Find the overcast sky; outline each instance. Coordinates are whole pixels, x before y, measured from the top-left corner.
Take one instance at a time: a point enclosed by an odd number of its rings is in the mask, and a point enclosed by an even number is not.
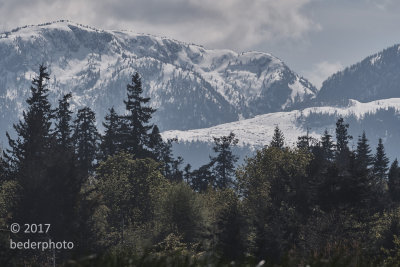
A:
[[[319,86],[324,79],[338,70],[357,62],[369,55],[400,42],[400,0],[394,0],[189,0],[0,0],[0,32],[28,24],[37,24],[61,19],[65,19],[103,29],[128,30],[141,33],[149,33],[173,38],[179,40],[202,45],[208,48],[228,48],[239,52],[253,50],[268,52],[280,58],[292,69]]]

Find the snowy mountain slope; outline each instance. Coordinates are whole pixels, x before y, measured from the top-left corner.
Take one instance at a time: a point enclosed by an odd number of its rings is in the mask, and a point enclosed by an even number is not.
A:
[[[352,99],[347,107],[330,107],[332,106],[306,108],[301,110],[295,110],[287,112],[278,112],[260,115],[250,119],[218,125],[210,128],[182,131],[175,130],[162,132],[163,139],[177,138],[181,143],[200,142],[209,144],[213,142],[213,137],[218,137],[234,132],[239,140],[239,146],[248,147],[255,149],[260,148],[269,143],[272,137],[275,126],[277,126],[283,131],[287,145],[294,146],[298,137],[307,133],[307,129],[309,129],[309,134],[315,138],[319,139],[324,130],[328,129],[334,137],[335,121],[342,116],[346,121],[350,123],[350,132],[356,137],[366,130],[368,136],[373,144],[376,142],[378,137],[384,138],[385,144],[389,146],[388,151],[394,155],[399,151],[400,141],[400,123],[400,98],[393,98],[365,103],[362,103]],[[393,127],[396,129],[389,129]]]
[[[349,99],[355,99],[359,101],[366,102],[379,99],[383,99],[396,97],[400,97],[400,45],[395,45],[376,54],[369,56],[360,62],[349,67],[344,70],[337,73],[328,78],[323,84],[316,99],[316,103],[323,105],[341,103],[345,102]]]
[[[26,26],[0,35],[0,127],[2,131],[9,130],[25,106],[25,100],[30,94],[29,88],[39,64],[44,63],[48,66],[51,74],[50,89],[50,98],[54,104],[64,94],[71,91],[73,95],[72,103],[75,109],[87,105],[96,111],[98,121],[102,120],[108,108],[114,106],[119,112],[123,112],[123,100],[126,94],[125,89],[134,71],[138,71],[142,76],[145,94],[151,98],[151,105],[159,110],[155,113],[155,122],[163,129],[191,129],[211,126],[273,111],[279,111],[293,108],[305,101],[315,97],[316,89],[309,82],[295,74],[280,60],[270,54],[257,52],[238,53],[228,50],[209,50],[199,46],[159,37],[122,31],[102,31],[66,21],[61,21],[37,26]]]

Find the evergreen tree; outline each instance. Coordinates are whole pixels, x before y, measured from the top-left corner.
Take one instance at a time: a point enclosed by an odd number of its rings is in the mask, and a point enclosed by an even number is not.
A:
[[[105,127],[104,136],[102,136],[101,149],[101,156],[103,160],[106,160],[108,156],[112,156],[116,154],[118,152],[120,144],[118,142],[118,138],[120,123],[120,119],[118,115],[115,111],[113,107],[109,109],[109,113],[105,117],[105,122],[101,123]]]
[[[387,175],[389,160],[386,156],[381,138],[379,138],[378,147],[377,145],[376,153],[374,158],[374,162],[373,171],[375,175],[379,180],[381,182],[383,182],[387,177]]]
[[[348,144],[350,139],[351,141],[352,137],[352,136],[348,134],[348,132],[349,124],[344,124],[344,119],[340,117],[336,123],[336,135],[337,143],[336,148],[338,153],[340,154],[340,153],[349,151]]]
[[[332,134],[331,136],[326,128],[323,135],[321,138],[321,144],[323,157],[324,159],[329,161],[333,160],[334,156],[334,145],[332,139]]]
[[[356,157],[356,164],[358,169],[363,171],[367,171],[370,165],[372,165],[373,161],[373,157],[371,155],[371,151],[370,147],[368,143],[368,139],[366,137],[365,130],[362,135],[363,136],[359,136],[357,144]]]
[[[191,177],[192,179],[191,175],[192,177],[191,172],[191,166],[192,165],[188,164],[184,167],[184,172],[183,176],[185,181],[187,184],[191,184],[192,180]]]
[[[298,148],[303,149],[304,149],[311,152],[312,148],[317,144],[317,141],[313,137],[309,135],[309,130],[307,127],[307,131],[306,135],[300,136],[298,137],[297,146]]]
[[[348,147],[349,140],[351,140],[352,136],[348,134],[348,130],[349,124],[345,124],[343,118],[339,118],[337,122],[336,123],[336,161],[338,165],[339,169],[344,170],[346,169],[349,163],[350,151]]]
[[[26,101],[28,105],[28,110],[23,112],[23,119],[18,124],[13,125],[17,135],[17,139],[12,139],[8,133],[6,134],[9,142],[9,148],[5,154],[6,160],[11,164],[13,175],[17,180],[21,188],[21,194],[22,198],[16,214],[16,219],[28,223],[41,221],[52,222],[52,216],[58,213],[50,214],[54,211],[49,206],[49,201],[52,201],[49,196],[53,183],[47,172],[49,162],[51,146],[54,144],[51,129],[51,121],[53,114],[48,98],[47,80],[49,80],[49,75],[43,65],[39,66],[39,75],[32,79],[31,95]]]
[[[60,100],[59,101],[59,105],[57,109],[56,108],[56,113],[55,117],[56,119],[56,123],[55,134],[57,139],[57,143],[63,147],[64,148],[68,148],[72,146],[72,136],[71,115],[73,112],[69,110],[70,105],[68,101],[72,96],[71,92],[68,94],[64,95],[62,99]]]
[[[274,130],[274,134],[272,139],[270,143],[271,148],[272,147],[283,148],[284,144],[284,136],[282,132],[277,125]]]
[[[122,149],[132,154],[137,158],[143,158],[150,155],[146,148],[149,142],[149,138],[148,131],[153,127],[148,124],[155,110],[148,106],[142,106],[149,102],[150,98],[145,98],[141,96],[143,92],[141,79],[137,71],[132,77],[132,83],[127,85],[127,98],[124,102],[128,114],[122,117],[123,126],[121,129],[121,135]]]
[[[163,154],[164,148],[166,144],[165,143],[162,139],[159,129],[157,125],[154,125],[149,137],[149,148],[150,148],[154,158],[159,161],[162,161],[163,159]]]
[[[400,200],[400,168],[398,164],[398,160],[396,158],[395,160],[392,164],[389,170],[388,178],[388,182],[389,192],[392,200],[396,202],[399,202]]]
[[[53,111],[51,110],[51,106],[47,98],[48,96],[48,91],[46,81],[50,79],[45,67],[40,64],[39,71],[39,75],[33,79],[31,89],[31,96],[26,101],[29,106],[27,112],[23,111],[23,121],[20,121],[17,125],[13,125],[18,137],[16,140],[12,139],[8,133],[6,133],[9,143],[10,149],[7,150],[6,157],[12,163],[14,168],[20,172],[20,174],[24,173],[29,174],[32,169],[37,169],[39,165],[32,161],[34,157],[40,162],[40,157],[44,157],[50,148],[51,140],[51,120],[53,117]],[[30,179],[21,174],[21,179]]]
[[[77,117],[74,122],[75,124],[75,131],[73,136],[77,158],[81,170],[83,174],[87,175],[92,171],[93,167],[93,163],[95,159],[98,145],[99,135],[95,123],[95,113],[88,107],[84,107],[86,108],[79,109],[77,113]]]
[[[232,185],[233,181],[233,176],[235,168],[235,164],[239,158],[232,153],[232,147],[238,144],[238,140],[235,136],[235,134],[231,132],[228,136],[223,136],[218,138],[214,137],[214,145],[213,149],[217,156],[210,158],[214,166],[215,178],[215,182],[216,182],[215,186],[220,189],[226,188]]]
[[[195,170],[191,173],[191,177],[192,183],[191,185],[194,190],[198,192],[205,192],[209,186],[215,184],[215,178],[211,170],[212,166],[212,163],[208,163],[200,167],[199,169]]]

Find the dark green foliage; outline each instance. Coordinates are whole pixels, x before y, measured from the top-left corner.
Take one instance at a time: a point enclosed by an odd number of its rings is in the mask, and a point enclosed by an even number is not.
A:
[[[94,159],[95,161],[98,146],[99,136],[95,123],[96,120],[94,112],[90,108],[86,107],[81,109],[77,111],[77,117],[74,122],[75,126],[75,130],[73,136],[75,147],[76,154],[80,169],[82,173],[86,175],[90,173],[93,169]]]
[[[336,123],[336,138],[337,142],[336,147],[337,151],[339,154],[349,150],[348,146],[349,140],[353,139],[351,138],[353,137],[348,134],[348,130],[349,124],[345,124],[343,118],[339,118],[337,122]]]
[[[400,258],[400,211],[398,205],[400,198],[400,168],[396,159],[391,166],[387,180],[388,162],[381,138],[373,160],[365,133],[359,137],[356,151],[349,148],[348,126],[341,117],[336,124],[336,147],[327,129],[319,143],[308,135],[299,137],[296,149],[285,147],[283,133],[276,126],[272,142],[247,159],[234,175],[237,158],[231,150],[238,142],[233,133],[214,139],[214,156],[210,158],[210,162],[193,171],[189,163],[182,171],[183,157],[174,158],[172,152],[173,140],[163,141],[158,128],[149,123],[154,110],[145,106],[150,99],[140,96],[143,92],[139,75],[135,74],[127,88],[126,115],[120,116],[111,108],[104,121],[105,132],[100,147],[94,113],[88,108],[80,109],[76,115],[73,134],[71,128],[70,94],[64,95],[54,113],[47,99],[46,81],[50,78],[42,65],[31,86],[32,96],[27,100],[28,108],[20,122],[15,127],[17,139],[9,138],[9,148],[0,161],[0,266],[47,265],[50,258],[47,252],[9,250],[7,226],[12,222],[27,223],[51,223],[51,233],[45,236],[28,236],[32,240],[70,240],[76,243],[76,251],[56,251],[57,264],[68,266],[235,266],[261,266],[265,259],[265,266],[397,266]],[[14,235],[15,240],[26,241],[26,235]]]
[[[107,159],[108,156],[112,156],[116,154],[119,150],[120,146],[119,142],[120,119],[118,115],[115,111],[114,108],[110,108],[112,109],[109,109],[109,113],[105,117],[105,122],[102,123],[105,129],[104,131],[104,135],[102,137],[101,144],[100,149],[101,147],[101,156],[103,160]]]
[[[266,255],[277,260],[292,246],[299,241],[298,225],[295,220],[302,220],[297,210],[303,209],[299,205],[303,204],[298,201],[302,194],[301,190],[296,186],[306,176],[306,167],[310,160],[310,155],[303,150],[282,149],[277,147],[269,147],[257,152],[256,156],[247,160],[247,164],[238,171],[238,180],[239,192],[243,199],[246,211],[251,219],[251,225],[253,240],[253,253],[260,259]]]
[[[162,139],[159,129],[157,125],[153,125],[152,131],[149,136],[149,143],[148,145],[151,150],[152,154],[153,152],[153,157],[157,160],[163,160],[164,157],[169,157],[167,161],[171,161],[172,160],[171,151],[171,146],[173,141],[167,141],[168,145],[167,143],[166,145]],[[164,154],[166,149],[167,152],[165,156]],[[169,147],[164,147],[167,146]]]
[[[284,144],[284,136],[282,132],[277,125],[274,130],[274,134],[270,143],[271,148],[272,147],[283,148]]]
[[[160,194],[166,184],[166,181],[159,171],[159,166],[154,160],[148,159],[133,159],[132,155],[121,152],[101,163],[96,172],[96,177],[99,182],[97,186],[97,190],[102,196],[105,205],[110,209],[107,218],[110,226],[122,232],[124,223],[127,227],[130,223],[145,223],[152,219],[155,205]]]
[[[317,142],[317,140],[311,136],[309,134],[309,129],[307,129],[307,131],[306,135],[300,136],[298,137],[297,146],[298,148],[303,149],[304,149],[311,152],[312,148],[316,146]]]
[[[362,136],[360,136],[357,143],[356,158],[356,164],[358,169],[362,171],[367,171],[373,161],[373,157],[371,155],[371,151],[365,132],[363,132]]]
[[[233,175],[235,171],[235,164],[239,158],[232,153],[232,147],[237,145],[239,139],[235,138],[235,134],[231,132],[228,136],[217,137],[219,138],[214,137],[214,144],[213,151],[218,154],[214,157],[210,157],[211,161],[214,166],[215,180],[215,187],[221,189],[229,187],[233,185]]]
[[[132,77],[132,83],[127,85],[127,100],[123,100],[126,108],[127,115],[121,117],[122,121],[122,126],[120,132],[121,148],[126,151],[134,155],[138,158],[143,158],[150,155],[146,147],[149,145],[149,137],[148,132],[153,126],[148,124],[155,110],[148,106],[144,106],[149,102],[150,98],[146,98],[142,97],[143,90],[142,87],[141,79],[138,73],[135,73]]]
[[[381,138],[379,138],[379,140],[374,159],[373,166],[373,171],[374,173],[377,177],[380,182],[383,182],[387,177],[387,175],[389,160],[386,156],[385,150]]]
[[[332,138],[332,134],[331,136],[326,128],[325,130],[322,137],[321,138],[321,144],[323,159],[327,161],[332,161],[334,158],[334,146]]]
[[[46,67],[41,65],[39,68],[39,75],[32,80],[31,95],[27,100],[28,106],[28,110],[23,112],[23,118],[14,128],[18,137],[16,140],[12,139],[7,132],[10,147],[5,155],[13,170],[13,175],[21,186],[23,198],[16,214],[17,218],[22,221],[27,222],[41,221],[45,220],[50,221],[51,213],[54,209],[43,209],[50,200],[49,195],[53,187],[47,172],[50,166],[49,164],[51,147],[54,142],[51,130],[51,120],[53,117],[53,112],[47,98],[48,91],[46,82],[49,80],[49,75],[46,71]]]
[[[400,200],[400,168],[398,164],[398,160],[396,158],[395,160],[392,164],[389,170],[388,179],[388,186],[390,195],[392,200],[396,202],[399,202]]]
[[[191,184],[192,180],[191,169],[191,165],[189,164],[187,164],[184,169],[184,173],[183,176],[184,180],[187,184]]]
[[[17,135],[16,141],[9,137],[10,148],[6,154],[7,162],[11,164],[10,182],[15,190],[9,190],[14,194],[12,203],[7,195],[5,208],[7,221],[17,222],[21,224],[30,223],[46,223],[51,224],[51,232],[46,236],[55,240],[70,238],[74,240],[76,229],[75,220],[76,216],[75,209],[81,187],[81,178],[76,172],[75,159],[72,149],[68,149],[67,138],[64,147],[59,134],[62,124],[59,120],[61,116],[57,117],[56,133],[51,132],[52,120],[55,116],[47,99],[47,81],[50,77],[44,66],[40,66],[38,76],[33,79],[31,89],[32,95],[27,99],[28,109],[23,114],[23,119],[14,128]],[[32,256],[34,252],[22,253],[16,252],[21,259],[26,259]],[[41,241],[45,236],[31,235],[31,240]],[[14,235],[15,240],[23,240],[27,236],[19,235]],[[38,258],[44,257],[43,253],[39,253]],[[62,128],[68,132],[67,126]]]
[[[42,64],[39,68],[39,75],[32,80],[31,95],[26,101],[29,105],[27,112],[23,111],[23,120],[13,126],[18,136],[17,140],[13,140],[7,132],[10,149],[7,149],[6,157],[15,169],[28,173],[33,169],[38,169],[40,165],[36,165],[30,160],[37,159],[37,162],[40,162],[40,157],[44,157],[50,148],[51,140],[51,120],[53,117],[53,113],[49,102],[47,98],[48,91],[46,82],[50,79],[45,67]]]
[[[212,163],[209,163],[202,166],[198,169],[193,171],[190,175],[191,179],[191,185],[194,190],[198,192],[204,192],[206,191],[208,187],[213,185],[215,181],[215,178],[213,174],[211,169],[212,167]]]
[[[247,230],[246,225],[246,221],[243,210],[242,204],[237,195],[233,190],[229,189],[227,190],[222,190],[217,193],[217,201],[216,205],[219,209],[216,220],[216,236],[217,240],[216,249],[224,259],[235,260],[243,259],[243,252],[245,249],[245,234]]]
[[[343,118],[339,118],[336,123],[336,161],[339,167],[344,170],[348,167],[350,152],[348,145],[349,141],[353,138],[348,133],[349,124],[345,124]]]
[[[203,212],[205,212],[205,208],[202,203],[201,196],[196,193],[185,183],[176,183],[171,186],[166,193],[163,200],[158,208],[157,215],[163,226],[159,235],[166,236],[171,233],[182,237],[181,241],[188,244],[200,243],[204,241],[200,239],[205,229],[203,229],[205,225]]]
[[[68,101],[72,96],[71,92],[63,96],[63,98],[59,100],[59,105],[56,110],[56,114],[55,116],[56,120],[55,127],[55,134],[57,139],[57,143],[64,148],[67,149],[71,148],[73,146],[72,139],[72,134],[71,115],[73,112],[69,110],[70,105]]]

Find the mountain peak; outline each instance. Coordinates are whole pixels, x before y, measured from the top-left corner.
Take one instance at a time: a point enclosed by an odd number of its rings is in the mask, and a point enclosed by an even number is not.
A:
[[[123,112],[123,100],[125,96],[126,85],[131,79],[130,75],[137,71],[141,74],[145,95],[151,98],[151,105],[159,111],[155,113],[154,122],[158,124],[162,130],[173,129],[189,129],[207,127],[269,112],[290,109],[314,97],[316,90],[312,85],[297,75],[279,59],[268,53],[252,51],[239,53],[226,49],[207,49],[199,45],[189,44],[164,37],[159,37],[147,34],[139,34],[128,31],[105,31],[66,20],[20,27],[1,35],[0,42],[0,84],[0,114],[14,114],[8,118],[0,118],[0,126],[5,130],[17,120],[16,114],[21,114],[29,91],[30,83],[36,72],[39,64],[46,63],[51,74],[49,86],[51,100],[55,104],[62,95],[69,92],[73,94],[72,105],[76,108],[88,106],[95,110],[99,123],[110,107],[114,106],[119,112]]]
[[[329,77],[323,84],[321,89],[318,94],[317,98],[320,103],[330,104],[345,103],[349,99],[355,99],[364,102],[380,99],[400,97],[399,85],[400,83],[400,76],[397,74],[400,73],[400,45],[396,44],[373,55],[367,57],[361,61]]]

